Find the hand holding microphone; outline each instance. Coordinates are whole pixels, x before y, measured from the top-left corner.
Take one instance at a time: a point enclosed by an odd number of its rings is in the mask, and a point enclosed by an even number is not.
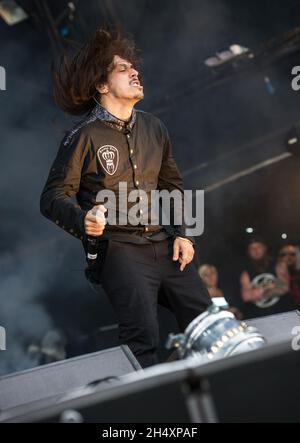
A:
[[[102,205],[95,205],[86,215],[84,221],[84,225],[88,243],[87,248],[87,257],[91,264],[92,263],[96,262],[99,250],[99,237],[102,235],[105,228],[106,221],[104,213],[108,210]]]
[[[85,217],[84,222],[85,231],[88,236],[92,236],[97,237],[102,235],[105,228],[106,220],[104,215],[107,210],[103,205],[96,205],[89,211],[87,213]]]

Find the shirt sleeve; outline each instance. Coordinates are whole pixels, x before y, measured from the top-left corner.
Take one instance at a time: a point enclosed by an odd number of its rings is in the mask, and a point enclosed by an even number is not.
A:
[[[87,212],[81,209],[74,199],[80,187],[81,176],[84,162],[90,147],[90,140],[88,136],[80,133],[74,136],[69,144],[63,140],[60,146],[56,157],[52,165],[45,185],[40,198],[40,211],[44,216],[75,237],[83,240],[85,235],[84,224],[84,219]]]
[[[163,157],[158,179],[158,190],[166,190],[170,192],[174,190],[179,190],[181,194],[181,208],[179,209],[174,206],[174,201],[175,200],[171,199],[170,206],[170,220],[173,231],[175,237],[188,238],[194,245],[195,243],[194,238],[186,235],[186,227],[184,219],[184,187],[183,180],[178,168],[175,160],[173,156],[172,147],[169,135],[166,127],[162,124],[164,136],[164,148]],[[174,221],[175,219],[176,211],[181,210],[181,223],[176,225]]]

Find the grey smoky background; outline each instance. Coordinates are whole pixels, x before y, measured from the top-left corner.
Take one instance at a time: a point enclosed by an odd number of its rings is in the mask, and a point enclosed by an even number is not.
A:
[[[104,293],[91,287],[84,277],[85,260],[81,244],[41,216],[39,210],[39,197],[60,141],[76,120],[63,114],[55,107],[52,96],[50,73],[51,62],[59,54],[59,37],[84,42],[104,20],[117,23],[134,36],[143,54],[142,78],[146,97],[137,108],[154,113],[166,124],[172,140],[174,155],[185,180],[185,189],[205,189],[205,231],[197,241],[197,263],[212,262],[220,269],[220,279],[232,298],[236,293],[236,265],[244,252],[245,228],[251,225],[276,248],[280,245],[282,232],[288,232],[290,239],[299,243],[299,159],[294,155],[228,182],[227,178],[286,152],[286,136],[292,127],[297,128],[300,122],[300,95],[291,89],[291,68],[299,64],[299,44],[297,30],[300,23],[300,2],[295,0],[215,0],[105,0],[75,1],[72,21],[69,14],[61,21],[57,36],[52,35],[39,1],[17,1],[27,12],[29,18],[12,26],[0,21],[0,65],[6,69],[6,90],[0,90],[1,163],[0,186],[1,193],[0,256],[0,325],[7,329],[7,350],[0,353],[0,375],[34,366],[39,363],[51,360],[51,348],[65,349],[67,357],[116,345],[117,338],[115,317]],[[233,43],[248,48],[248,52],[217,67],[207,67],[205,60],[228,49]],[[176,332],[175,320],[161,308],[161,334],[164,339],[170,330]],[[67,1],[49,0],[47,4],[52,15],[57,16],[67,7]]]

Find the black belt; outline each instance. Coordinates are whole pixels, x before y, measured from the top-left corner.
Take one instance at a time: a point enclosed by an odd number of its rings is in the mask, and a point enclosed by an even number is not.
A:
[[[109,231],[127,233],[131,233],[136,232],[141,234],[145,233],[146,234],[158,232],[159,232],[165,229],[160,225],[139,225],[135,226],[129,225],[124,226],[112,225],[106,225],[105,230]]]

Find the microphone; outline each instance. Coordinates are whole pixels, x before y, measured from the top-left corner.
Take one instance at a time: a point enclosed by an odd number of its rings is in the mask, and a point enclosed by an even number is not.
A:
[[[87,259],[92,262],[89,263],[95,263],[96,259],[97,260],[99,249],[99,242],[100,236],[92,236],[88,235],[87,238]],[[97,220],[100,220],[106,222],[105,216],[104,214],[107,210],[104,206],[100,205],[94,209],[94,207],[92,211],[96,217]]]
[[[98,256],[99,238],[100,237],[91,236],[87,236],[87,258],[90,260],[96,260]]]

